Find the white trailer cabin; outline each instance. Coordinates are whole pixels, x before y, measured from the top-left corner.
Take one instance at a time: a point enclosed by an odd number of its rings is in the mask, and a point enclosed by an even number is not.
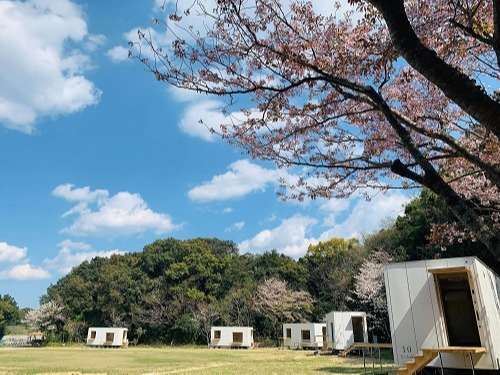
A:
[[[500,366],[500,278],[476,257],[415,261],[391,264],[385,267],[384,274],[395,364],[402,366],[402,373],[414,373],[425,366],[437,368],[443,367],[450,372],[462,372],[466,369],[477,370],[498,370]]]
[[[128,347],[128,337],[127,339],[128,329],[126,328],[96,327],[90,327],[88,330],[87,342],[87,346],[98,347]]]
[[[355,343],[368,343],[368,332],[366,314],[365,312],[355,312],[333,311],[325,315],[325,319],[327,330],[327,346],[329,349],[343,351],[348,349]]]
[[[289,323],[283,324],[283,343],[284,347],[292,349],[318,349],[323,347],[324,343],[326,343],[326,323],[312,323],[308,322],[306,323]]]
[[[210,346],[214,348],[245,348],[249,349],[254,346],[253,327],[216,327],[211,327]]]

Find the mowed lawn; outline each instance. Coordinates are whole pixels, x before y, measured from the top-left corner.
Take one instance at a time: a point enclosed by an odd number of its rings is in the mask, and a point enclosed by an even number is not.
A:
[[[193,347],[164,348],[140,347],[124,349],[94,349],[82,347],[50,347],[46,348],[0,348],[0,375],[15,374],[55,374],[59,375],[84,374],[206,374],[363,374],[363,359],[353,358],[344,359],[333,356],[313,356],[312,352],[271,349],[235,350],[208,349]],[[371,360],[367,365],[367,370],[373,369]],[[380,370],[377,363],[376,369]]]

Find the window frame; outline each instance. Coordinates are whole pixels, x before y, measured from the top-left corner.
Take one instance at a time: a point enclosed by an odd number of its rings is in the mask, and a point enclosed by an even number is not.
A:
[[[305,329],[301,330],[301,337],[302,341],[310,341],[311,339],[311,333],[310,329]],[[307,335],[304,334],[307,333]]]
[[[114,332],[106,332],[106,338],[105,342],[108,343],[112,343],[114,342],[115,334]],[[111,337],[111,339],[108,338]]]

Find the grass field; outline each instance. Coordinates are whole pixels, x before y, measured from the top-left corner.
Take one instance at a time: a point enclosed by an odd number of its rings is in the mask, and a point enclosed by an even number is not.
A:
[[[93,349],[82,347],[48,347],[46,348],[0,348],[0,375],[15,374],[55,374],[59,375],[88,374],[110,375],[115,374],[239,374],[359,374],[363,373],[363,360],[350,358],[346,359],[329,356],[313,356],[311,352],[270,349],[238,350],[220,350],[191,347],[168,348]],[[367,368],[372,369],[372,362],[370,361]]]

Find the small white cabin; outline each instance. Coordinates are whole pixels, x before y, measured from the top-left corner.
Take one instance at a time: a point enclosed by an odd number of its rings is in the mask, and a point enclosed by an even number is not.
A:
[[[214,348],[251,348],[254,346],[253,327],[211,327],[210,346]]]
[[[500,366],[500,279],[496,274],[475,257],[415,261],[391,264],[386,267],[384,273],[395,363],[408,370],[407,373],[415,372],[417,362],[421,369],[425,366],[459,370],[469,369],[482,370],[498,370]]]
[[[128,329],[126,328],[119,328],[91,327],[88,329],[87,344],[88,346],[101,347],[128,347],[128,337],[127,339]]]
[[[326,343],[326,323],[312,323],[308,322],[306,323],[291,323],[283,324],[283,343],[284,347],[292,349],[304,349],[308,348],[313,349],[318,349],[323,347],[324,343]]]
[[[328,342],[326,346],[331,349],[336,350],[345,350],[355,343],[368,343],[368,332],[366,314],[365,312],[349,312],[333,311],[325,315],[325,319],[327,330],[327,338]]]

